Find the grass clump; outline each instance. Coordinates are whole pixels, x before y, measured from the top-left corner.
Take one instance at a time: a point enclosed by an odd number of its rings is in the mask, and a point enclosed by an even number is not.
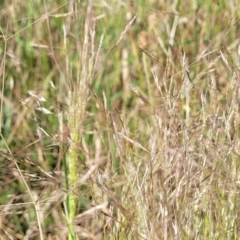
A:
[[[113,2],[71,1],[66,3],[62,1],[54,2],[5,1],[0,11],[1,27],[1,111],[0,170],[0,213],[1,220],[0,237],[6,239],[238,239],[239,231],[239,101],[239,28],[238,19],[240,13],[234,1],[196,2],[192,1],[165,3],[157,1]]]

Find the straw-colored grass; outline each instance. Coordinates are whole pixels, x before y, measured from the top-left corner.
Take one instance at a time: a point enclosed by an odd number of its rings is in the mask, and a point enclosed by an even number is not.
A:
[[[1,97],[0,182],[0,239],[103,239],[107,240],[144,239],[148,240],[191,239],[239,239],[240,170],[239,157],[240,153],[239,126],[240,75],[239,70],[240,55],[238,46],[240,10],[235,0],[225,1],[133,1],[17,1],[4,1],[0,10]]]

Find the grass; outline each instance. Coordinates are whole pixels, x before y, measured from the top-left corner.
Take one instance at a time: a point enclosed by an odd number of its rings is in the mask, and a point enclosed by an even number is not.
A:
[[[240,169],[239,130],[240,121],[239,114],[239,21],[240,13],[236,1],[169,1],[85,1],[67,1],[53,1],[3,1],[0,12],[1,96],[0,183],[0,239],[163,239],[239,239],[239,173]]]

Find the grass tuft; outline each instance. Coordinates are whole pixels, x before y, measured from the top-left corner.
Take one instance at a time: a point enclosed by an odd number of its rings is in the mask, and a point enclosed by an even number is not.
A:
[[[120,239],[239,239],[239,154],[240,119],[239,114],[239,22],[240,12],[235,1],[176,1],[172,2],[150,1],[71,1],[67,2],[59,1],[13,1],[3,1],[0,13],[0,50],[1,60],[0,65],[1,89],[0,100],[1,128],[0,151],[0,239]]]

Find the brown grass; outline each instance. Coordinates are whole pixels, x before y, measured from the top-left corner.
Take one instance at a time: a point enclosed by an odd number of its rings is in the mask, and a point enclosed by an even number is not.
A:
[[[1,83],[0,200],[0,239],[152,239],[238,239],[239,231],[239,99],[239,58],[238,53],[239,11],[234,0],[197,3],[191,1],[168,3],[159,1],[111,2],[101,1],[97,3],[72,1],[66,2],[4,2],[0,13],[1,27],[0,31]]]

